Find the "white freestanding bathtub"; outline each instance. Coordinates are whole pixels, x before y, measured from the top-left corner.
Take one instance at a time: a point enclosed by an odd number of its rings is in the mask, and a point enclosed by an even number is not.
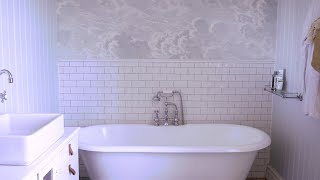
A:
[[[91,180],[245,180],[247,176],[258,150],[262,149],[270,145],[271,141],[269,136],[260,130],[246,126],[219,124],[203,124],[199,125],[191,124],[190,125],[172,126],[132,125],[103,125],[86,127],[81,129],[79,140],[80,155],[85,165]]]

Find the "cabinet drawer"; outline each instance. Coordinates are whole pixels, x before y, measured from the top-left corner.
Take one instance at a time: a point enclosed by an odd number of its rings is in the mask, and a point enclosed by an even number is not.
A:
[[[55,164],[57,171],[56,170],[58,179],[69,180],[78,180],[79,178],[79,174],[78,155],[78,136],[75,136],[72,140],[68,142],[66,146],[62,149],[57,158]],[[71,172],[71,170],[73,170],[75,171],[75,175],[74,176]]]
[[[60,153],[60,157],[58,157],[62,159],[62,163],[65,164],[71,160],[72,161],[74,159],[78,159],[78,136],[75,137],[70,141],[68,143],[62,150]]]

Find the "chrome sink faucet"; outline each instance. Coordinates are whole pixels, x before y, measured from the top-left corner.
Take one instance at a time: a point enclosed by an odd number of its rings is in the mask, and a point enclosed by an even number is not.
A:
[[[11,72],[5,69],[3,69],[0,71],[0,75],[5,74],[9,75],[8,76],[8,81],[9,83],[13,83],[13,78],[11,73],[9,73]]]
[[[9,73],[11,72],[5,69],[3,69],[0,71],[0,75],[5,74],[9,75],[8,76],[8,81],[9,83],[13,83],[13,78],[11,73]],[[6,99],[7,101],[6,96],[6,91],[2,92],[4,93],[0,93],[0,100],[3,104]]]

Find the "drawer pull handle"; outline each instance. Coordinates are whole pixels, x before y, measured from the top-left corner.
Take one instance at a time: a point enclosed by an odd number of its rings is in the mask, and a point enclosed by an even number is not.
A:
[[[70,143],[69,146],[69,154],[71,157],[74,153],[72,148]]]
[[[77,174],[76,173],[76,172],[71,166],[70,164],[69,166],[69,172],[73,175]]]

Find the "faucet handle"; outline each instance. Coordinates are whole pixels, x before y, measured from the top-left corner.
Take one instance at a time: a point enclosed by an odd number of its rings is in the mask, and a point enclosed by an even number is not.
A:
[[[2,92],[4,93],[0,93],[0,98],[2,103],[4,103],[5,100],[7,100],[6,97],[6,91]]]
[[[157,126],[161,125],[159,123],[160,118],[159,120],[159,112],[160,111],[156,110],[154,112],[154,121],[156,126]]]
[[[157,117],[158,117],[159,113],[159,110],[154,110],[154,116]]]
[[[175,126],[179,126],[179,120],[178,119],[174,119],[174,124]]]
[[[169,122],[167,120],[164,122],[164,126],[169,126]]]

